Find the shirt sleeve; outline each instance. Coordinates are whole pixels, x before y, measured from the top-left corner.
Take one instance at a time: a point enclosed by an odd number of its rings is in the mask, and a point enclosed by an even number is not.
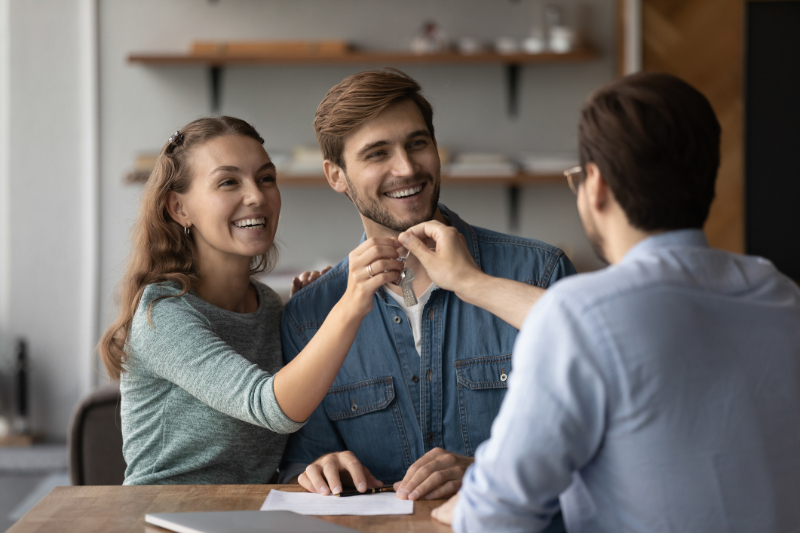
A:
[[[129,369],[142,369],[174,383],[211,408],[243,421],[266,428],[277,433],[291,433],[302,427],[304,423],[291,420],[281,409],[274,394],[273,383],[274,376],[260,368],[237,353],[214,332],[207,318],[179,298],[166,298],[155,303],[151,308],[152,326],[148,323],[146,313],[148,303],[141,305],[134,318],[129,339]]]
[[[600,326],[554,293],[548,293],[534,307],[525,322],[516,342],[513,355],[513,370],[509,378],[508,390],[498,415],[493,424],[490,438],[477,449],[475,463],[466,473],[454,515],[453,530],[459,533],[478,531],[543,531],[559,507],[559,495],[570,486],[573,472],[579,470],[591,460],[601,445],[605,429],[607,387],[600,369],[592,356],[603,345],[599,337]]]
[[[281,464],[280,482],[284,483],[303,472],[306,466],[324,454],[334,452],[347,450],[346,446],[334,423],[328,418],[324,410],[324,401],[314,410],[304,427],[290,436]],[[281,327],[282,346],[285,365],[291,361],[302,351],[313,336],[306,338],[307,328],[302,330],[289,305],[284,310]]]
[[[565,277],[573,275],[577,273],[575,268],[571,261],[566,255],[565,253],[561,252],[545,286],[545,288],[549,288],[551,286],[557,281]]]

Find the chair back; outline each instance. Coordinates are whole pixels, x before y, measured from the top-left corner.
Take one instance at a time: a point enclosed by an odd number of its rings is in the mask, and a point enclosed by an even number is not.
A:
[[[126,466],[122,451],[122,438],[120,412],[120,391],[118,382],[113,382],[96,389],[83,399],[73,415],[68,440],[70,477],[73,485],[121,485],[124,480]]]

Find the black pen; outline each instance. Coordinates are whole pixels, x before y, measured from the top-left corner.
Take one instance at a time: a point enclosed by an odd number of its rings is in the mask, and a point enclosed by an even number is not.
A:
[[[332,496],[343,497],[353,496],[389,492],[394,492],[394,488],[390,486],[391,487],[370,488],[366,489],[363,493],[356,490],[343,491],[337,494],[335,494]]]

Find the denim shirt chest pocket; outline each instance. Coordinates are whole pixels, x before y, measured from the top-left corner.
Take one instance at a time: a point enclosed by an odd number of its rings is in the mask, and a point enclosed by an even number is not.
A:
[[[327,417],[336,424],[338,430],[345,440],[347,449],[353,452],[362,464],[369,465],[371,473],[377,478],[385,483],[396,482],[389,470],[383,470],[381,465],[387,465],[386,457],[403,458],[406,470],[411,464],[411,457],[399,407],[396,400],[392,375],[331,388],[323,402]]]
[[[508,375],[511,370],[511,354],[494,356],[480,357],[456,361],[456,369],[458,389],[458,397],[462,434],[465,450],[468,456],[473,456],[476,448],[489,437],[492,422],[497,414],[507,389],[507,381]]]

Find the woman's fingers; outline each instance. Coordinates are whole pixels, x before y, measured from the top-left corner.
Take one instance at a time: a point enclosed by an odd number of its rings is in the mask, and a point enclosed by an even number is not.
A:
[[[395,259],[385,259],[381,260],[377,260],[370,263],[365,268],[368,275],[374,276],[378,274],[392,271],[399,273],[404,267],[403,262]]]
[[[365,265],[380,259],[395,259],[399,257],[397,250],[392,247],[386,246],[376,246],[363,250],[357,253],[354,251],[350,259],[351,264],[363,264]]]

